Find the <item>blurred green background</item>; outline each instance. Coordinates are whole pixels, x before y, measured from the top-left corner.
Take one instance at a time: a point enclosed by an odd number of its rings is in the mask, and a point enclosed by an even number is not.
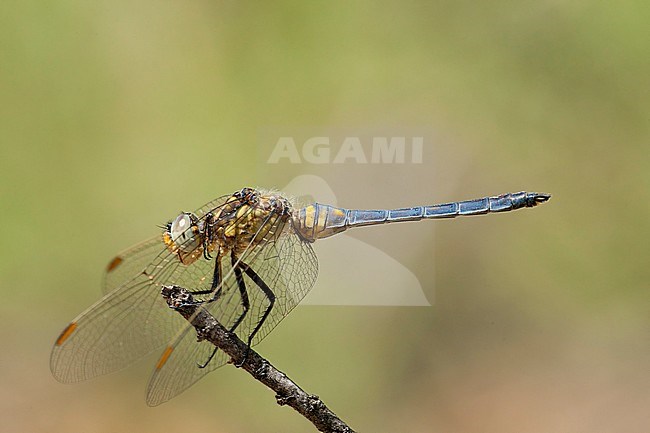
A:
[[[426,174],[410,178],[384,178],[373,184],[349,170],[346,206],[396,206],[448,201],[523,189],[552,192],[554,199],[540,208],[506,215],[368,229],[350,234],[387,252],[416,274],[434,307],[299,307],[259,347],[259,351],[361,432],[535,432],[645,432],[650,429],[649,174],[649,9],[646,2],[395,2],[390,4],[369,2],[61,2],[3,1],[0,6],[0,284],[3,292],[0,307],[0,419],[6,432],[190,431],[194,432],[315,431],[299,414],[276,405],[272,393],[242,372],[228,366],[210,375],[182,395],[157,409],[145,406],[144,387],[156,355],[120,373],[76,385],[62,385],[51,377],[48,364],[51,345],[64,325],[99,297],[100,273],[114,253],[156,232],[156,224],[245,185],[277,187],[289,181],[258,162],[269,150],[259,138],[260,129],[281,125],[355,128],[376,125],[434,127],[442,136]]]

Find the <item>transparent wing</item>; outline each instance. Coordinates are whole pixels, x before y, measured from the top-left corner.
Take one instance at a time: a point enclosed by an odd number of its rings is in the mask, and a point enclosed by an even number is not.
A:
[[[104,274],[103,285],[103,294],[108,293],[123,285],[145,269],[161,251],[164,247],[161,236],[157,235],[138,244],[137,244],[115,256],[108,264]]]
[[[164,275],[178,264],[170,264],[161,273],[158,279],[142,273],[129,282],[108,294],[75,319],[63,332],[53,347],[50,364],[54,377],[63,382],[74,382],[87,379],[121,369],[140,357],[161,346],[173,336],[175,330],[183,324],[166,311],[167,306],[160,296],[158,286],[166,279]],[[158,257],[156,262],[167,260],[168,253]]]
[[[269,316],[254,338],[251,344],[257,344],[299,303],[315,283],[318,271],[317,259],[311,245],[300,238],[292,229],[290,224],[286,224],[281,235],[277,240],[264,243],[256,247],[249,247],[240,259],[252,269],[274,293],[276,298],[274,306]],[[219,350],[205,368],[199,368],[198,364],[203,364],[211,357],[215,347],[207,341],[197,342],[196,333],[188,322],[185,328],[165,351],[152,375],[147,392],[147,403],[153,406],[163,403],[186,389],[209,372],[225,364],[230,358]],[[236,276],[231,266],[229,258],[223,258],[222,263],[224,272],[223,283],[224,294],[217,301],[203,305],[224,327],[229,328],[236,322],[243,312],[242,298],[237,286]],[[269,304],[269,300],[253,279],[244,273],[243,277],[251,307],[247,314],[235,331],[243,341],[247,341],[250,334],[257,325]]]
[[[178,314],[170,310],[160,295],[160,286],[168,284],[182,284],[188,287],[200,287],[212,275],[200,266],[194,267],[206,262],[199,260],[188,266],[181,265],[176,254],[169,252],[163,245],[161,240],[157,256],[144,268],[140,270],[123,284],[118,282],[126,273],[122,271],[114,277],[109,286],[117,286],[79,316],[64,329],[53,347],[50,364],[53,375],[62,382],[73,382],[87,379],[121,369],[137,359],[169,342],[186,323]],[[146,240],[143,248],[126,257],[123,264],[133,263],[134,268],[156,249]],[[200,219],[210,212],[217,210],[231,196],[223,196],[207,204],[195,212]]]

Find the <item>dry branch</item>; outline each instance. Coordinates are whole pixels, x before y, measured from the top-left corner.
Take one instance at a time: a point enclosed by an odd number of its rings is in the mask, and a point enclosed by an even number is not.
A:
[[[176,286],[163,286],[162,295],[170,307],[178,312],[194,326],[200,339],[209,341],[229,356],[235,365],[240,366],[257,380],[275,392],[277,404],[290,406],[310,421],[320,432],[345,433],[355,433],[350,427],[340,419],[315,395],[308,394],[283,373],[262,357],[234,334],[225,328],[204,308],[195,302],[191,294],[186,289]]]

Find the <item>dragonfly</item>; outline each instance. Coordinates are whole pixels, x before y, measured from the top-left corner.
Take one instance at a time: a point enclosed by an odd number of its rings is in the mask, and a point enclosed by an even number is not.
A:
[[[533,207],[550,199],[550,193],[519,192],[443,204],[394,209],[372,210],[347,209],[316,203],[301,207],[279,192],[244,188],[233,193],[217,198],[193,212],[183,212],[164,226],[161,233],[118,254],[107,266],[103,280],[104,296],[66,326],[54,343],[50,363],[54,378],[65,383],[77,382],[119,370],[155,350],[163,350],[147,385],[146,400],[150,406],[156,406],[178,395],[208,373],[229,362],[228,356],[207,341],[198,339],[191,324],[169,308],[160,293],[163,286],[175,285],[189,289],[203,307],[225,327],[251,346],[260,342],[307,294],[317,280],[318,262],[311,243],[359,226],[487,214]]]

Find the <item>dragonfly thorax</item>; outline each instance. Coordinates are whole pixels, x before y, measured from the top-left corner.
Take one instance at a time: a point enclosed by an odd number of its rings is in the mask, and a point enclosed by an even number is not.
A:
[[[250,188],[245,188],[232,196],[221,211],[214,215],[214,239],[210,240],[217,243],[222,256],[230,251],[234,251],[237,255],[248,249],[275,239],[281,234],[291,214],[291,206],[288,200],[278,194],[261,192]]]

